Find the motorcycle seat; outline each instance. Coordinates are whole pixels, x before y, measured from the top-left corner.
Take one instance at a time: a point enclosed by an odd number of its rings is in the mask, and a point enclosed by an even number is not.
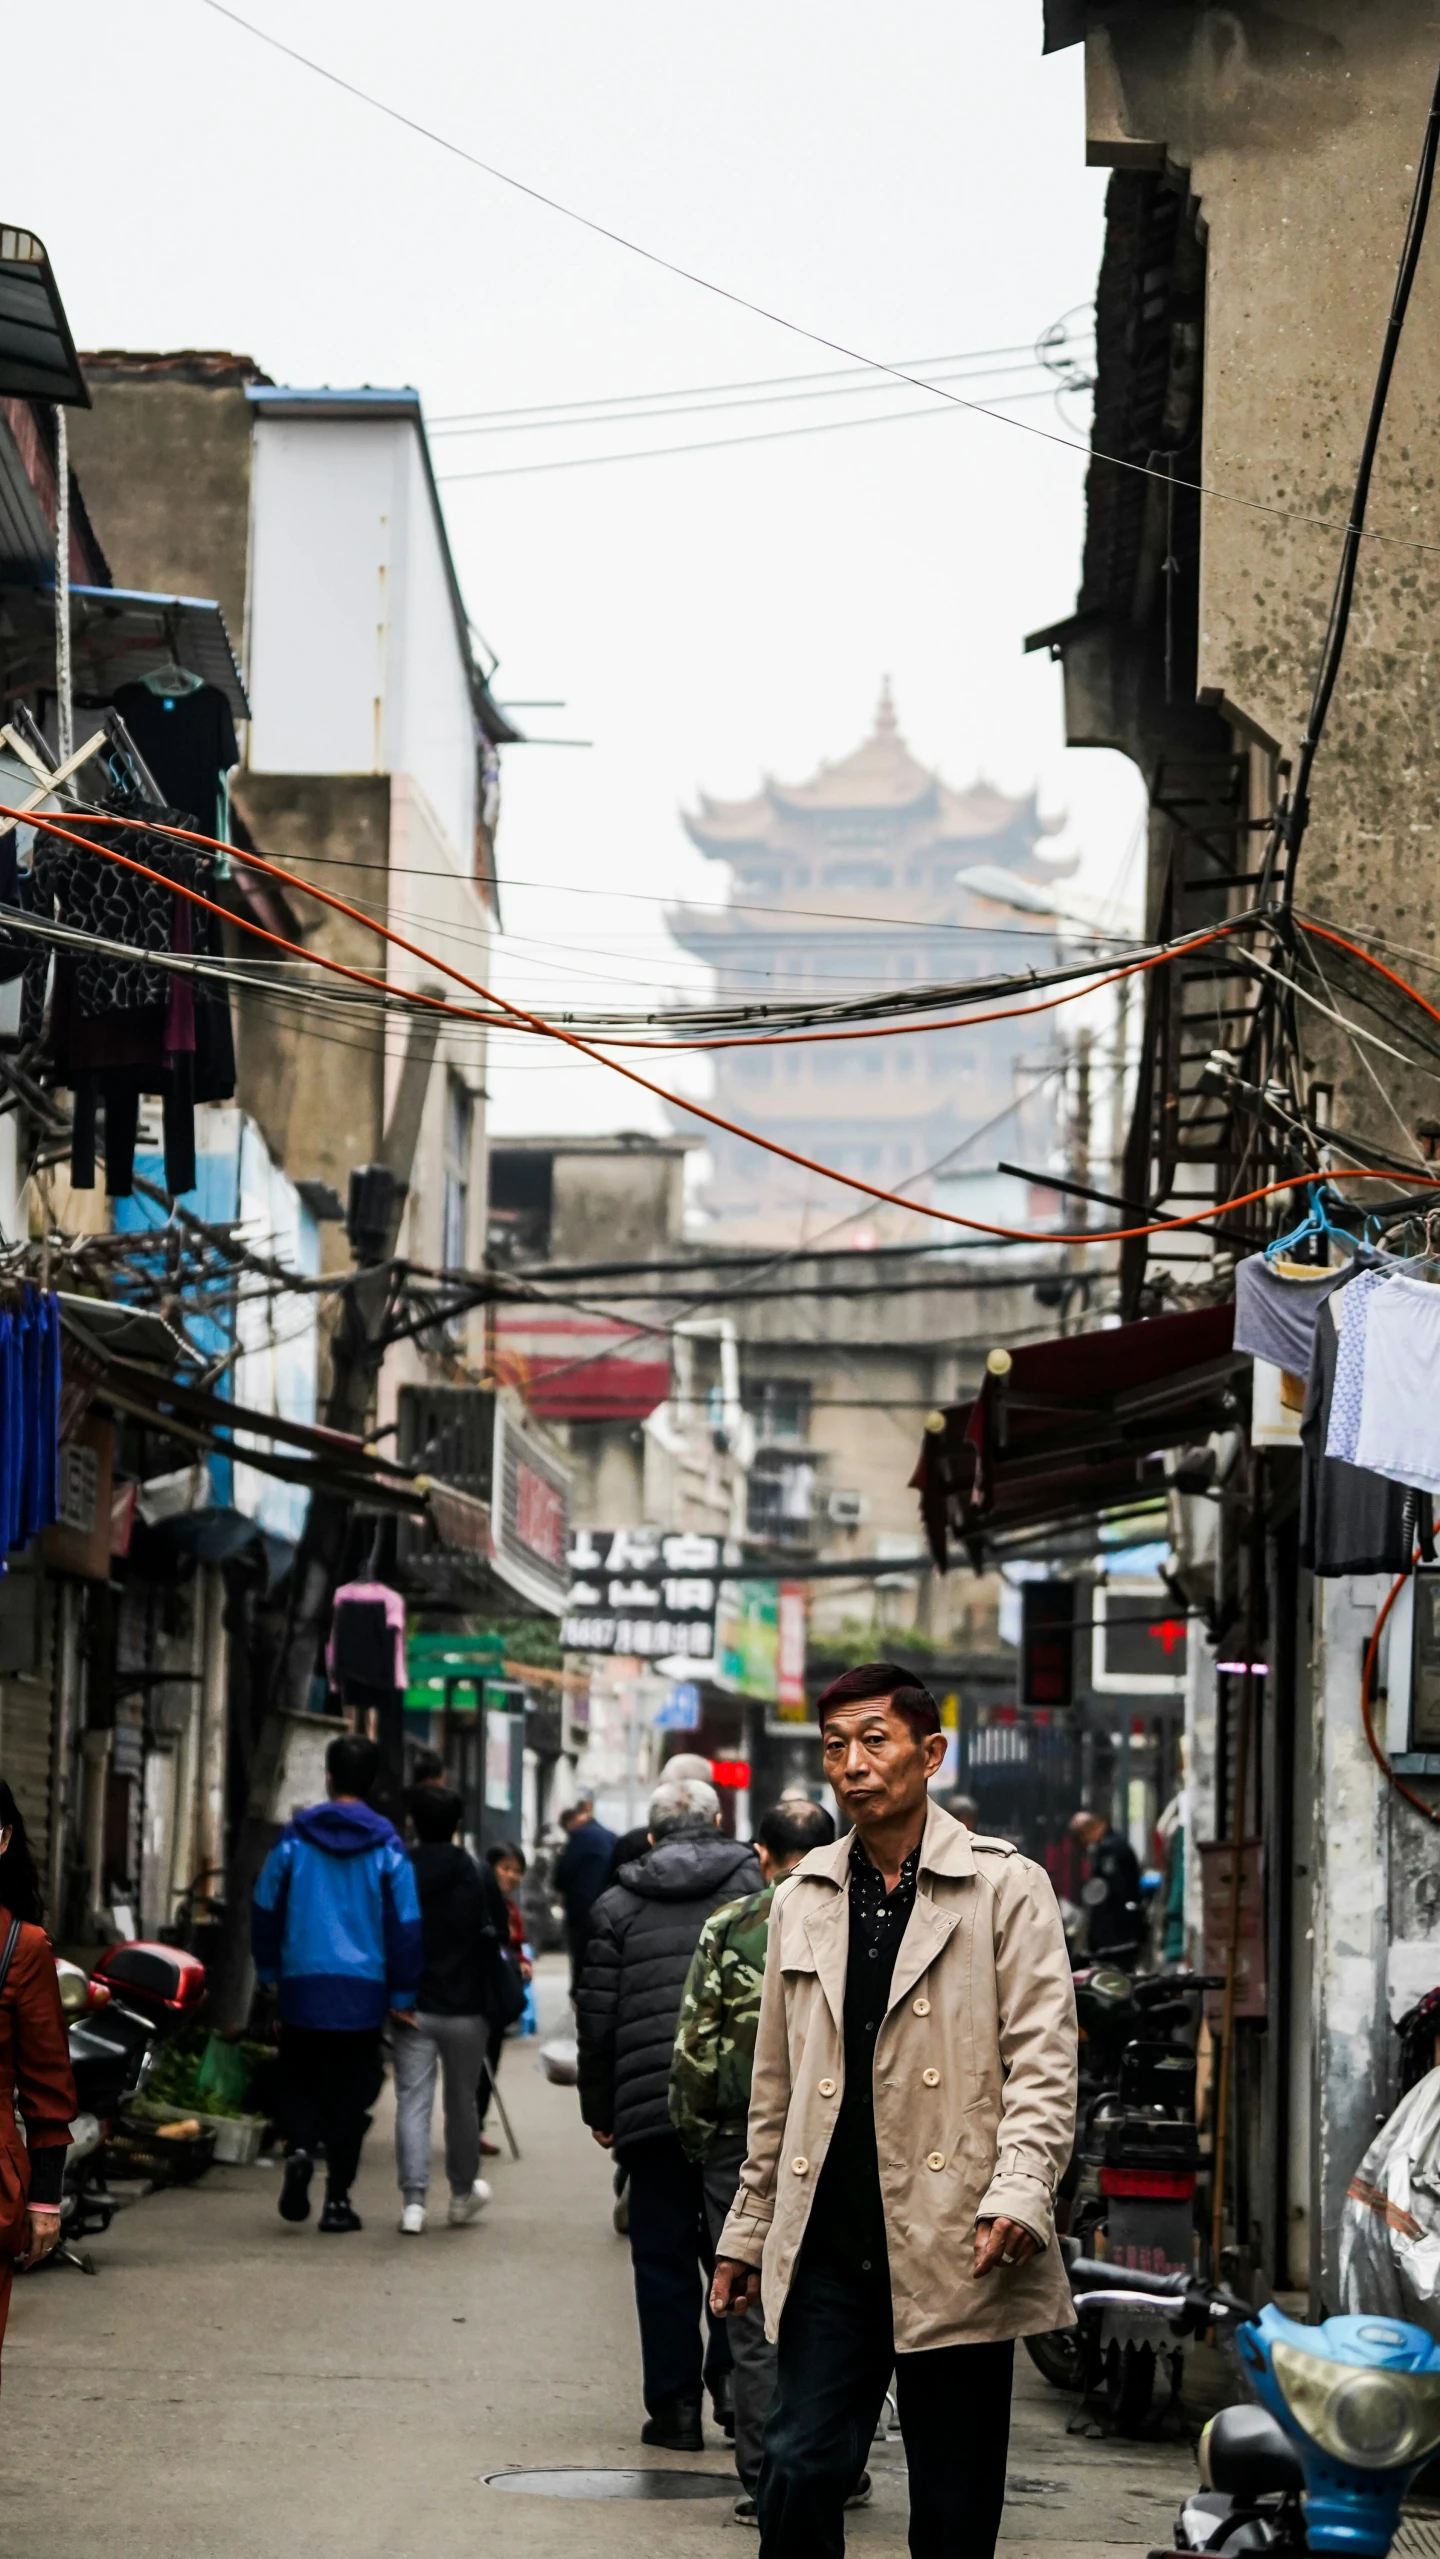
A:
[[[1296,2493],[1302,2489],[1305,2477],[1295,2448],[1277,2421],[1263,2407],[1241,2404],[1219,2412],[1203,2429],[1200,2446],[1201,2476],[1207,2486],[1244,2503],[1266,2496]]]

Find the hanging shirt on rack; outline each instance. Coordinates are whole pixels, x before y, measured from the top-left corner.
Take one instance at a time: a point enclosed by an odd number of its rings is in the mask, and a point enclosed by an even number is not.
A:
[[[1235,1270],[1234,1349],[1264,1360],[1302,1379],[1308,1376],[1318,1311],[1335,1290],[1346,1286],[1357,1266],[1348,1260],[1340,1269],[1317,1269],[1293,1265],[1274,1268],[1260,1251],[1241,1260]]]
[[[1369,1311],[1376,1290],[1388,1284],[1394,1275],[1389,1269],[1362,1272],[1340,1302],[1337,1312],[1338,1338],[1335,1376],[1325,1454],[1355,1464],[1363,1398],[1364,1360]]]
[[[1356,1463],[1397,1483],[1417,1487],[1432,1495],[1440,1494],[1440,1286],[1398,1274],[1371,1298],[1366,1315],[1361,1409],[1356,1441]]]
[[[238,747],[231,710],[223,693],[207,683],[188,693],[158,694],[144,681],[123,685],[114,696],[114,705],[160,788],[199,832],[216,836],[220,779],[238,762]]]
[[[1334,1308],[1327,1308],[1316,1327],[1300,1436],[1304,1453],[1300,1514],[1300,1561],[1322,1577],[1369,1572],[1408,1573],[1413,1547],[1410,1500],[1404,1488],[1381,1475],[1325,1454],[1339,1352]]]

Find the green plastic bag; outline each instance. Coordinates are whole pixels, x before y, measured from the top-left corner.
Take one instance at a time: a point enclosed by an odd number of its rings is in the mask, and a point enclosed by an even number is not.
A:
[[[251,2065],[237,2045],[212,2032],[209,2036],[196,2076],[197,2095],[213,2095],[223,2108],[242,2109],[250,2087]]]

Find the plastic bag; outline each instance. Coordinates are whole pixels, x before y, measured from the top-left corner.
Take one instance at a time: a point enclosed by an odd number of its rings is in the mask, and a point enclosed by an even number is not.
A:
[[[573,2086],[578,2082],[578,2052],[575,2038],[562,2036],[553,2039],[540,2047],[538,2061],[546,2078],[554,2084]]]
[[[1346,2312],[1379,2314],[1416,2322],[1440,2340],[1440,2068],[1434,2068],[1413,2087],[1381,2129],[1348,2185],[1340,2231],[1340,2286],[1342,2307]]]

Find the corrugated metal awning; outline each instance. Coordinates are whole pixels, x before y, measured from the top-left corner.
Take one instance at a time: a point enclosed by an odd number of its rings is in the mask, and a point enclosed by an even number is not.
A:
[[[88,408],[91,402],[44,245],[27,230],[0,224],[0,396],[32,398]]]
[[[223,613],[213,600],[76,585],[71,588],[72,655],[75,698],[83,706],[107,703],[122,685],[139,679],[163,665],[176,662],[225,694],[235,719],[249,718],[249,705]],[[3,650],[11,689],[54,683],[54,589],[7,587],[3,603],[15,637]]]

